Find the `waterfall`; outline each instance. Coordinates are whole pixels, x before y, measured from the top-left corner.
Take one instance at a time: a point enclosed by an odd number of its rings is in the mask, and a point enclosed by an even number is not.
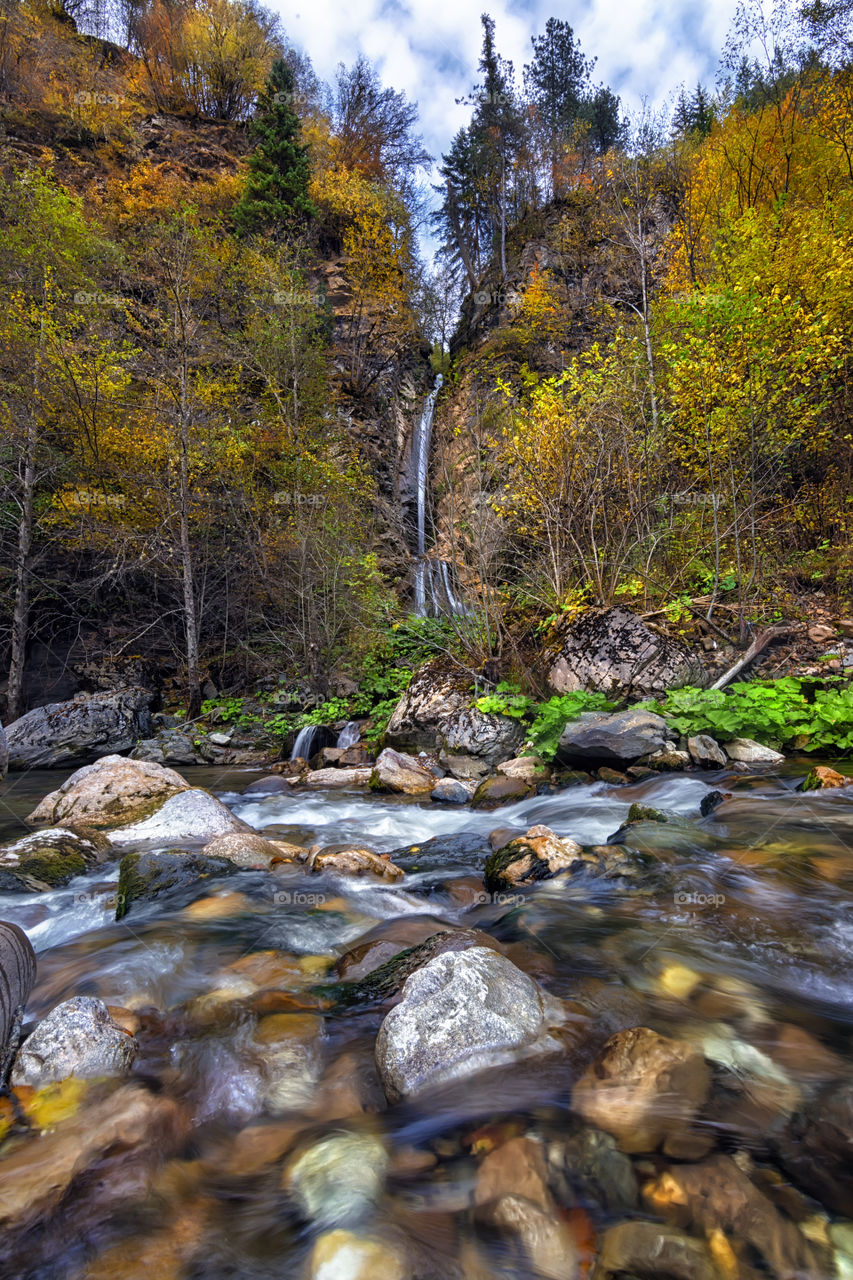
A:
[[[455,595],[452,584],[450,564],[438,558],[428,558],[426,554],[426,535],[428,500],[429,454],[436,398],[444,380],[439,373],[433,389],[427,397],[415,434],[413,448],[416,470],[417,514],[417,559],[414,570],[414,608],[417,616],[439,616],[443,614],[461,614],[467,612]]]
[[[432,390],[426,399],[414,438],[414,452],[416,471],[417,515],[417,561],[415,567],[414,580],[415,612],[420,616],[426,616],[426,526],[427,514],[429,454],[435,403],[444,378],[439,374]]]
[[[291,752],[290,760],[293,760],[299,757],[309,759],[312,752],[311,748],[320,726],[312,725],[307,725],[300,729]]]
[[[359,741],[360,733],[359,725],[355,722],[351,721],[346,723],[340,732],[336,744],[337,749],[345,750],[354,745]]]

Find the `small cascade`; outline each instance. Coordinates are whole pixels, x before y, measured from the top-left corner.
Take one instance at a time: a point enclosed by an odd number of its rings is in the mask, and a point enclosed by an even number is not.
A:
[[[467,612],[466,607],[457,597],[454,590],[452,576],[452,566],[445,560],[435,557],[424,557],[420,563],[423,575],[424,615],[431,616],[463,615]]]
[[[310,759],[311,754],[314,741],[321,726],[313,725],[307,725],[300,729],[291,752],[290,760],[294,760],[299,757],[306,759]]]
[[[346,723],[339,733],[336,744],[337,749],[345,750],[358,743],[360,736],[360,730],[357,722],[351,721]]]

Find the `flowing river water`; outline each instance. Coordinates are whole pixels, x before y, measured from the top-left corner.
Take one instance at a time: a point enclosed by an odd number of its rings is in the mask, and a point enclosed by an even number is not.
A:
[[[0,917],[24,926],[38,954],[38,980],[26,1013],[30,1022],[71,996],[90,995],[134,1011],[142,1022],[134,1076],[180,1104],[187,1135],[154,1175],[117,1156],[71,1191],[51,1219],[30,1229],[1,1274],[64,1280],[110,1276],[249,1278],[301,1276],[319,1227],[295,1206],[286,1181],[287,1154],[265,1163],[255,1140],[298,1151],[342,1130],[378,1138],[390,1163],[365,1215],[366,1230],[406,1244],[408,1274],[419,1277],[524,1277],[538,1274],[511,1241],[477,1224],[471,1212],[478,1136],[498,1131],[533,1133],[548,1144],[573,1131],[571,1084],[609,1034],[637,1024],[695,1042],[732,1080],[702,1117],[726,1151],[747,1151],[786,1185],[775,1149],[764,1148],[765,1128],[783,1125],[774,1101],[763,1112],[755,1092],[784,1080],[807,1110],[820,1084],[853,1076],[853,790],[799,792],[808,765],[790,761],[781,772],[671,774],[625,788],[593,782],[484,813],[356,792],[242,793],[256,772],[184,769],[189,783],[208,787],[257,831],[303,845],[357,845],[392,854],[406,879],[393,883],[283,869],[277,876],[251,871],[134,908],[123,922],[114,920],[118,863],[109,863],[56,892],[0,897]],[[375,1075],[372,1052],[384,1009],[379,1000],[338,1003],[334,985],[449,926],[485,933],[570,1010],[563,1053],[491,1071],[419,1100],[387,1106]],[[647,867],[636,880],[560,876],[514,895],[486,895],[481,877],[492,830],[542,824],[585,845],[603,843],[620,827],[635,800],[679,816],[666,825],[643,823],[628,841],[647,855]],[[255,1029],[272,1011],[292,1014],[296,1035],[310,1034],[315,1074],[271,1110],[259,1073]],[[11,775],[0,786],[2,839],[23,833],[23,817],[64,774]],[[606,1194],[577,1187],[568,1195],[594,1234],[627,1215]],[[699,804],[715,788],[731,795],[704,818]],[[825,1218],[826,1195],[812,1201],[801,1177],[796,1195]],[[271,978],[245,966],[257,952],[269,959]],[[830,1220],[844,1218],[833,1192]],[[29,1139],[33,1163],[39,1160],[39,1139]],[[377,1263],[376,1280],[394,1274]]]

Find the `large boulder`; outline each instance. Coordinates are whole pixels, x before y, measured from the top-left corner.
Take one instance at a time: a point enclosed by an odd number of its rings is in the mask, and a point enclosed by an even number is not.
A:
[[[9,922],[0,922],[0,1089],[4,1085],[25,1005],[34,984],[36,975],[36,963],[35,954],[27,936],[17,925]]]
[[[660,695],[669,689],[692,685],[704,686],[707,682],[707,674],[700,659],[678,640],[654,630],[629,611],[620,607],[589,611],[566,629],[559,652],[552,661],[548,675],[548,684],[558,695],[585,689],[599,691],[619,699],[638,699]]]
[[[606,715],[589,715],[567,724],[560,738],[557,758],[564,763],[591,762],[626,764],[659,751],[668,740],[669,732],[664,718],[648,711],[633,709]]]
[[[231,833],[252,833],[252,828],[234,815],[227,806],[207,791],[200,788],[190,788],[171,796],[149,817],[110,831],[108,837],[111,843],[122,845],[141,842],[205,844],[215,837]]]
[[[519,720],[507,716],[487,714],[476,708],[468,707],[454,712],[442,720],[438,728],[439,762],[455,776],[471,779],[485,778],[500,762],[513,758],[524,739],[524,729]]]
[[[388,745],[404,751],[431,750],[436,746],[439,724],[451,714],[468,706],[471,700],[472,679],[468,673],[441,658],[430,661],[415,674],[393,713],[386,728],[385,741]]]
[[[435,776],[412,756],[387,748],[377,758],[370,780],[371,789],[383,792],[391,792],[411,795],[430,794],[436,782]]]
[[[89,1078],[123,1075],[130,1069],[138,1049],[137,1041],[125,1029],[114,1022],[106,1005],[99,999],[82,996],[73,998],[58,1005],[38,1024],[19,1050],[12,1073],[12,1084],[37,1088],[72,1077]]]
[[[419,968],[404,982],[401,1001],[388,1013],[381,1026],[375,1046],[376,1061],[387,1096],[393,1101],[477,1072],[510,1059],[540,1037],[547,1028],[542,994],[534,981],[503,956],[485,947],[475,946],[465,950],[441,954]]]
[[[152,763],[110,755],[75,771],[57,790],[48,794],[26,820],[33,825],[45,824],[107,829],[124,825],[150,816],[170,797],[188,789],[188,785],[178,772]]]
[[[109,849],[108,842],[100,832],[92,831],[85,835],[59,826],[35,832],[0,846],[0,892],[38,892],[67,885],[74,877],[85,874],[89,867],[105,860]]]
[[[79,696],[72,701],[50,704],[30,711],[7,727],[9,767],[13,769],[49,768],[78,764],[109,754],[130,751],[139,740],[150,735],[152,726],[150,710],[153,694],[136,688],[113,692]]]

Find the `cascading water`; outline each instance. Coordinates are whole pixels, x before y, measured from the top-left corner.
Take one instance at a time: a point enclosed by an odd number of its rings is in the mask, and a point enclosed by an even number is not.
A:
[[[291,752],[290,760],[294,760],[298,758],[309,759],[312,753],[312,746],[318,732],[319,726],[313,725],[308,725],[300,729]]]
[[[414,441],[414,452],[416,471],[417,515],[417,559],[414,572],[414,590],[415,612],[420,616],[426,616],[430,613],[446,611],[436,608],[437,599],[432,580],[433,575],[432,562],[426,559],[426,527],[427,521],[429,453],[436,399],[443,383],[442,375],[438,374],[433,390],[427,398],[416,431]]]
[[[360,732],[358,722],[350,721],[345,724],[338,736],[336,743],[338,749],[345,750],[359,742]]]

